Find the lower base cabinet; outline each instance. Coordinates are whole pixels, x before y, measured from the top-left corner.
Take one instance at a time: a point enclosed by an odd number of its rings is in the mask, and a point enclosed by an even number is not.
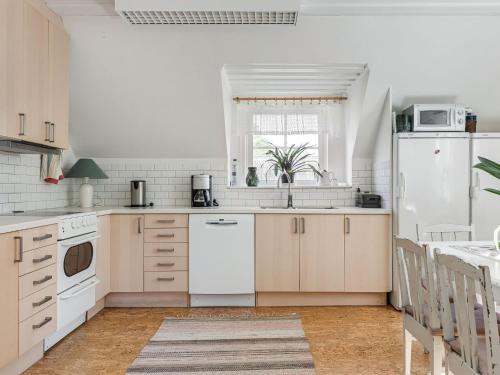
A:
[[[391,290],[391,266],[390,215],[338,215],[332,214],[320,215],[258,214],[256,220],[256,292],[290,292],[323,293],[347,292],[358,293],[385,293]]]

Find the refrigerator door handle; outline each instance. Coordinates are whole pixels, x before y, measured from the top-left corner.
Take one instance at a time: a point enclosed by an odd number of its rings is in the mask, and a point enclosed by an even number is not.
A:
[[[405,198],[406,189],[406,185],[404,173],[402,172],[400,172],[399,181],[398,196],[401,200]]]
[[[478,172],[476,170],[473,174],[473,184],[472,184],[470,197],[472,198],[476,198],[478,197],[478,193],[480,189],[480,176]]]

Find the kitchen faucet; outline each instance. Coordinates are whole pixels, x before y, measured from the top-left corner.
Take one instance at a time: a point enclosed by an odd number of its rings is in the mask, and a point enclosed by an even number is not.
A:
[[[280,183],[281,177],[285,175],[287,177],[288,183],[288,190],[287,207],[285,208],[293,208],[293,198],[291,190],[291,178],[289,174],[285,171],[283,171],[278,178],[277,183],[277,188],[280,188]]]

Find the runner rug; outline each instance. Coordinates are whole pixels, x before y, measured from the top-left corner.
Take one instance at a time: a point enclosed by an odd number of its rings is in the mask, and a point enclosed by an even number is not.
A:
[[[297,314],[288,316],[264,316],[167,318],[127,371],[127,375],[140,374],[256,374],[299,374],[304,375],[315,374],[314,365],[308,342],[303,331],[301,320]]]

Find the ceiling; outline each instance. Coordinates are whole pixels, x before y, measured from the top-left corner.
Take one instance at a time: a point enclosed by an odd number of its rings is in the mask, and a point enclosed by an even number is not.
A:
[[[500,0],[484,0],[480,1],[462,0],[421,1],[417,0],[301,0],[300,15],[307,16],[377,15],[500,15]],[[114,7],[114,0],[45,0],[49,7],[62,16],[117,16]],[[233,0],[242,2],[247,0]]]
[[[253,64],[251,65],[225,65],[223,69],[230,87],[232,95],[238,96],[325,96],[348,95],[349,89],[365,70],[366,66],[362,64],[302,64],[298,65],[292,64],[287,65],[279,64]]]

